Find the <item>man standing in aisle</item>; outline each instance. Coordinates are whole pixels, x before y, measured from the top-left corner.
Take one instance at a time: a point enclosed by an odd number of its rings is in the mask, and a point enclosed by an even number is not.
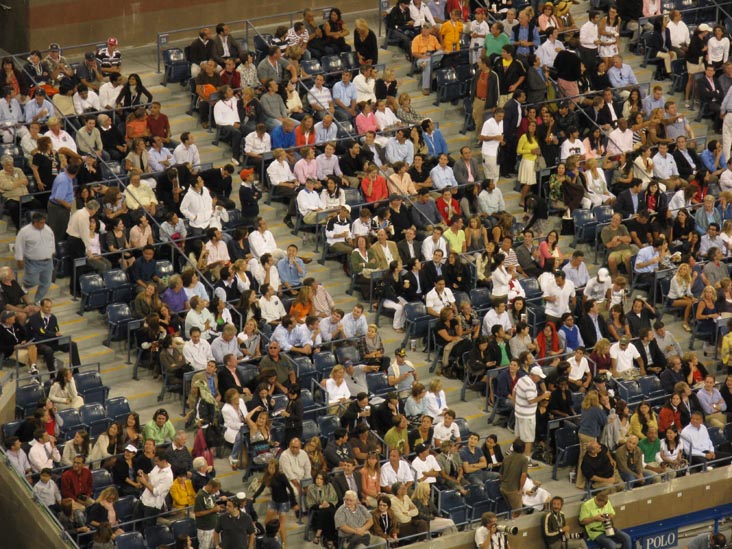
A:
[[[53,267],[53,256],[55,252],[55,237],[53,231],[46,224],[46,215],[41,212],[34,212],[31,219],[31,223],[21,228],[16,237],[15,246],[15,257],[18,269],[24,269],[22,285],[26,293],[35,286],[39,286],[34,300],[37,304],[44,298],[50,287],[52,281]]]
[[[529,375],[521,378],[516,383],[514,387],[514,394],[516,425],[516,436],[525,443],[525,455],[529,458],[528,467],[536,467],[537,465],[531,458],[531,454],[536,428],[536,410],[538,402],[543,399],[551,397],[551,393],[547,391],[539,395],[537,389],[537,383],[546,377],[540,366],[535,366],[530,369]]]

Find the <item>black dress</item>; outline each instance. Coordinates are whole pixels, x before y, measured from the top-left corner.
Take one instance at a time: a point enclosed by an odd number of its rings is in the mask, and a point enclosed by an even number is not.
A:
[[[370,60],[372,65],[378,64],[378,45],[376,36],[373,31],[369,30],[366,38],[362,41],[357,30],[354,30],[354,50],[365,59]]]

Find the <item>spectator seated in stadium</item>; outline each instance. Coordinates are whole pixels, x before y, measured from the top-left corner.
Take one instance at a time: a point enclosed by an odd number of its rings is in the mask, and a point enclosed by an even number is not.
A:
[[[27,326],[28,336],[34,340],[39,353],[43,356],[47,368],[52,373],[55,369],[53,355],[56,351],[71,352],[71,365],[74,367],[81,365],[77,344],[74,340],[69,343],[59,343],[58,338],[62,337],[59,327],[58,319],[52,312],[52,300],[48,298],[44,298],[40,303],[40,311],[34,314],[29,317]]]

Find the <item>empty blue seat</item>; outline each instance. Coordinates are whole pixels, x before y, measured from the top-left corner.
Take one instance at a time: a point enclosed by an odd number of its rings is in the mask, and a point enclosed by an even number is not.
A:
[[[34,382],[17,388],[16,393],[16,417],[23,418],[33,414],[38,406],[40,400],[46,396],[42,385]]]
[[[387,393],[392,390],[391,386],[389,384],[387,375],[383,372],[371,372],[366,374],[366,379],[369,393],[373,395],[382,395]]]
[[[119,535],[115,540],[115,549],[146,549],[147,546],[143,537],[139,532],[130,532]]]
[[[115,421],[124,423],[127,417],[131,412],[129,403],[126,397],[122,396],[123,397],[116,397],[108,399],[105,405],[107,413],[107,417]]]

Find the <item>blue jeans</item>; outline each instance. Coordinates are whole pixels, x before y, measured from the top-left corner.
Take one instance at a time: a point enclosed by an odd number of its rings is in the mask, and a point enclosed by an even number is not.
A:
[[[53,262],[50,258],[46,260],[25,260],[25,267],[23,279],[23,286],[26,291],[30,290],[33,286],[38,286],[34,301],[38,302],[45,297],[50,287],[52,281],[53,267]]]
[[[432,65],[440,62],[443,57],[443,52],[436,52],[428,58],[422,59],[417,59],[415,62],[417,67],[422,67],[422,89],[431,90]]]
[[[631,488],[638,485],[638,481],[637,477],[633,474],[629,473],[622,473],[621,471],[620,476],[626,483],[630,483]],[[655,475],[653,472],[643,469],[643,473],[645,481],[645,485],[653,483]]]
[[[617,547],[617,543],[621,543],[622,549],[632,549],[632,541],[629,535],[622,531],[616,528],[614,537],[609,537],[604,534],[601,535],[594,540],[596,544],[605,549],[614,549]]]

